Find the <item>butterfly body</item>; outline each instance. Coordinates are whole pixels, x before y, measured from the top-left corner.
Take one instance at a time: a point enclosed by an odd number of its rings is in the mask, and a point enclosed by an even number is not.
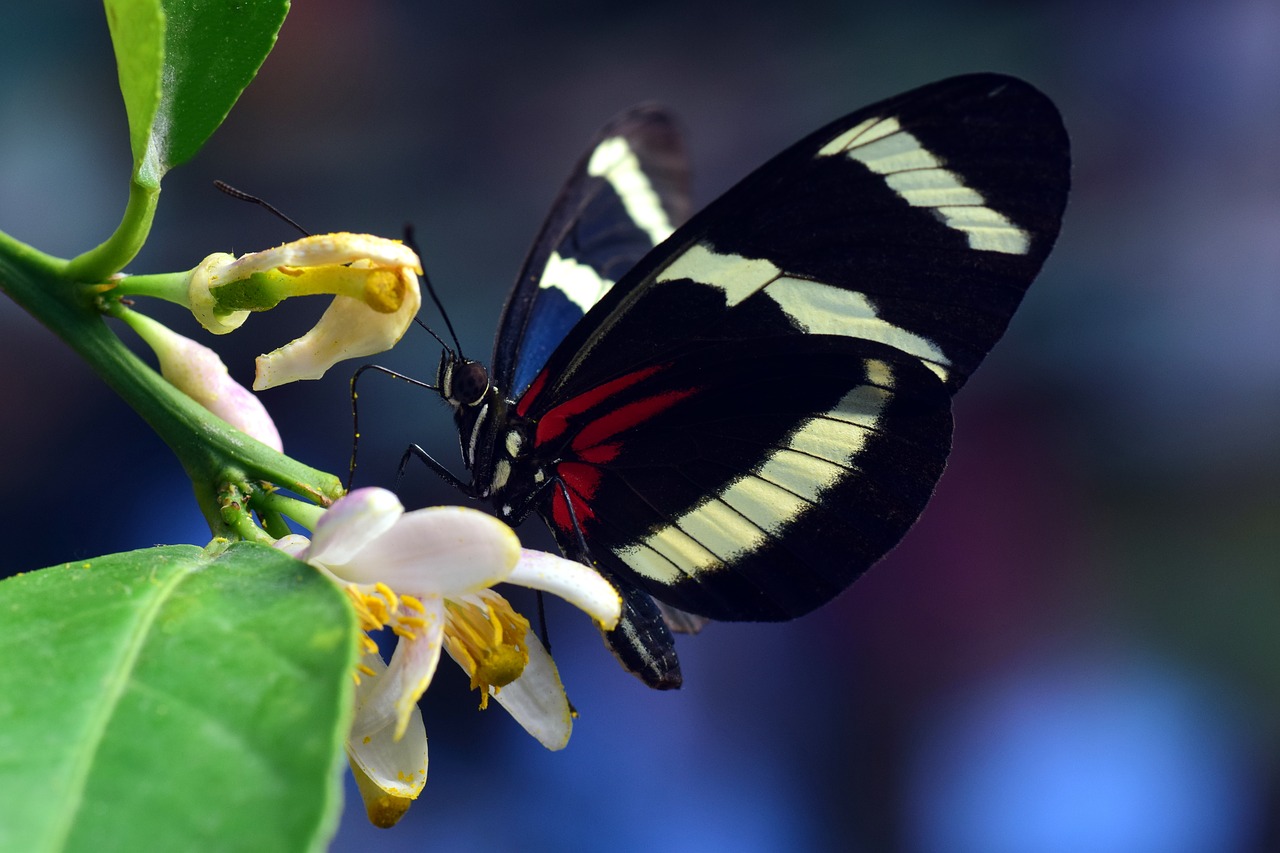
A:
[[[950,400],[1000,336],[1055,239],[1068,186],[1067,140],[1053,104],[1026,83],[997,75],[972,75],[933,84],[846,116],[784,151],[685,223],[687,177],[679,139],[667,114],[649,106],[628,111],[602,130],[561,194],[504,309],[491,372],[449,351],[443,355],[436,382],[455,413],[472,495],[491,501],[500,516],[514,524],[536,511],[567,555],[593,565],[614,582],[624,600],[623,622],[605,637],[624,665],[655,687],[678,686],[681,673],[660,605],[720,620],[785,620],[801,615],[832,599],[900,540],[927,504],[951,448]]]

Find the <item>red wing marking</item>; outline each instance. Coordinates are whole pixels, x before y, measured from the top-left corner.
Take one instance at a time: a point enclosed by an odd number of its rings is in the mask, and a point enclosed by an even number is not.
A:
[[[516,405],[516,414],[522,417],[526,416],[527,411],[544,386],[548,375],[544,368],[535,378]]]
[[[553,520],[560,529],[567,533],[573,531],[573,523],[565,499],[566,490],[573,502],[574,513],[581,524],[594,517],[590,503],[600,483],[602,472],[593,465],[576,462],[564,462],[557,466],[557,472],[561,480],[565,485],[565,489],[555,489],[553,500]]]
[[[597,445],[585,449],[577,453],[577,460],[596,465],[608,463],[618,456],[622,446],[617,443],[606,443]]]
[[[662,392],[618,406],[592,419],[572,438],[570,458],[555,464],[555,470],[565,489],[555,489],[552,501],[552,520],[559,529],[567,533],[573,531],[573,521],[569,509],[572,501],[573,514],[582,525],[595,518],[592,504],[603,476],[602,466],[614,460],[619,454],[625,441],[609,441],[614,437],[650,419],[696,393],[698,389],[677,389]],[[564,435],[573,419],[598,407],[607,409],[610,397],[652,376],[665,367],[660,365],[633,372],[608,382],[555,407],[538,421],[534,442],[540,445]],[[541,374],[531,386],[526,399],[540,390],[544,378]],[[517,408],[518,415],[525,403],[523,399]]]
[[[535,443],[540,444],[555,439],[566,430],[570,418],[580,414],[600,404],[610,396],[647,378],[660,370],[663,366],[654,366],[625,375],[592,389],[553,408],[538,421]],[[517,414],[523,415],[528,400],[539,391],[544,380],[541,373],[517,407]]]
[[[572,447],[581,454],[587,449],[593,447],[610,438],[655,416],[684,399],[694,394],[697,389],[680,389],[659,394],[629,403],[597,418],[584,427],[572,441]]]

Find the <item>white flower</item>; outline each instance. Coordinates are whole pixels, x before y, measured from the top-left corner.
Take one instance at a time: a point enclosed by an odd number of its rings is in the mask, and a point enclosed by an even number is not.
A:
[[[231,378],[225,365],[214,351],[169,329],[155,320],[133,311],[126,311],[119,315],[156,353],[163,377],[198,403],[234,427],[278,451],[282,450],[282,443],[277,429],[262,403],[256,396]]]
[[[238,329],[252,310],[267,310],[289,295],[334,294],[334,300],[316,325],[302,337],[257,359],[256,391],[301,379],[317,379],[336,362],[385,351],[400,339],[420,307],[419,260],[414,252],[398,241],[368,235],[346,232],[311,236],[239,258],[223,253],[212,254],[193,270],[188,285],[188,305],[203,327],[218,335]]]
[[[366,638],[354,721],[347,751],[372,821],[382,826],[394,823],[422,789],[426,774],[426,739],[417,702],[434,675],[442,648],[468,673],[473,687],[481,690],[482,709],[492,695],[531,734],[550,750],[566,746],[572,728],[572,715],[554,662],[520,615],[491,587],[502,581],[557,594],[585,611],[606,630],[615,626],[620,614],[619,594],[600,575],[584,565],[540,552],[521,550],[513,530],[490,515],[462,507],[436,507],[405,512],[395,495],[382,489],[360,489],[339,500],[321,516],[310,543],[303,545],[300,537],[287,537],[279,545],[329,574],[348,591],[366,631],[390,627],[400,638],[389,665],[383,666],[375,644]]]

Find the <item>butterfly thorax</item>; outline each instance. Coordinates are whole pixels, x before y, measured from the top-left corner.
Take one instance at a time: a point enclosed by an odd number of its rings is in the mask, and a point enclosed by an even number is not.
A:
[[[545,468],[532,454],[535,422],[515,414],[515,406],[491,380],[485,367],[478,362],[459,358],[447,351],[443,354],[437,376],[437,386],[443,399],[453,408],[464,462],[471,474],[470,491],[473,497],[490,500],[503,518],[514,525],[527,515],[546,482]]]

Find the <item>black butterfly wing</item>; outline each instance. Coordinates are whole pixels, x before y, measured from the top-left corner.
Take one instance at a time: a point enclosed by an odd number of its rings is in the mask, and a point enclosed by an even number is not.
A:
[[[950,398],[942,382],[918,360],[882,344],[827,334],[737,341],[685,352],[681,357],[628,374],[589,400],[572,399],[549,411],[539,423],[535,442],[556,455],[555,475],[563,484],[539,510],[562,542],[572,549],[579,529],[598,565],[678,608],[722,620],[784,620],[800,615],[834,597],[903,536],[928,501],[950,448]]]
[[[629,617],[608,639],[625,664],[651,682],[660,681],[671,641],[644,592],[687,611],[722,619],[786,619],[808,611],[835,596],[901,539],[922,510],[943,468],[950,441],[949,399],[997,341],[1056,238],[1069,184],[1068,140],[1053,104],[1029,84],[999,75],[972,75],[936,83],[854,113],[812,134],[752,174],[649,253],[571,330],[516,405],[517,413],[537,422],[534,448],[524,463],[547,467],[556,484],[540,492],[538,508],[567,552],[596,563],[622,585]]]
[[[520,396],[567,333],[615,282],[688,217],[688,164],[680,135],[670,115],[659,106],[641,105],[621,113],[600,130],[570,175],[533,245],[501,316],[493,361],[493,379],[510,398]]]
[[[945,80],[858,111],[819,130],[774,158],[701,212],[645,258],[569,334],[547,364],[547,379],[538,390],[554,401],[582,394],[690,339],[739,339],[785,331],[775,324],[752,328],[748,312],[736,310],[754,299],[771,301],[784,311],[786,332],[845,335],[885,343],[928,363],[954,393],[1000,337],[1056,239],[1069,185],[1069,145],[1059,114],[1049,99],[1025,81],[982,73]],[[528,411],[546,406],[521,402]],[[678,305],[670,296],[685,290]]]

